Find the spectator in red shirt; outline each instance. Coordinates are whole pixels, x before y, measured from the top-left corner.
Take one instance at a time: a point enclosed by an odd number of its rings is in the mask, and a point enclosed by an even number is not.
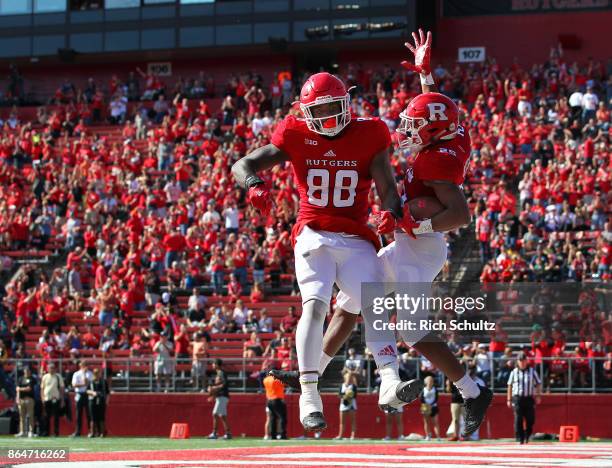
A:
[[[98,349],[100,340],[98,336],[94,333],[93,333],[91,325],[86,325],[86,332],[82,335],[81,340],[84,349]]]
[[[190,356],[189,351],[190,343],[189,334],[187,328],[185,324],[181,324],[180,327],[179,332],[174,338],[175,351],[175,355],[177,359],[187,361]]]
[[[492,234],[493,224],[489,218],[488,210],[484,210],[477,219],[475,229],[476,237],[480,245],[480,252],[481,262],[484,264],[490,259],[492,255],[490,243],[491,236]]]
[[[289,306],[287,315],[286,315],[281,319],[280,328],[282,332],[288,334],[293,333],[296,327],[299,320],[295,313],[295,306]]]
[[[165,261],[165,268],[169,269],[174,261],[178,260],[180,253],[182,253],[186,246],[185,237],[181,234],[179,226],[176,226],[173,232],[166,235],[163,240],[163,244],[166,250]]]

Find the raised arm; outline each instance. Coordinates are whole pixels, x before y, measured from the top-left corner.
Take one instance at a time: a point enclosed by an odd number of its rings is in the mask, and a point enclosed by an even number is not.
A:
[[[414,32],[412,34],[414,41],[414,46],[409,42],[405,42],[405,47],[409,49],[414,55],[414,64],[408,61],[401,62],[401,65],[406,69],[413,72],[419,73],[422,89],[422,93],[435,92],[439,92],[432,75],[430,63],[432,35],[430,31],[425,35],[422,29],[419,29],[418,34]]]

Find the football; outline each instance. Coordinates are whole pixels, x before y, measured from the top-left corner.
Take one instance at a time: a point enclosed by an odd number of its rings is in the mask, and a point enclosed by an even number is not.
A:
[[[439,202],[437,198],[428,196],[421,197],[418,197],[408,201],[411,214],[417,220],[427,219],[432,217],[444,210],[444,206]]]

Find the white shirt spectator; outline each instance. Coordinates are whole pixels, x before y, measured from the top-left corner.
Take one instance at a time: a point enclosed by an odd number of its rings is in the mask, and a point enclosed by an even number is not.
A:
[[[585,110],[592,111],[596,111],[599,101],[599,100],[596,94],[587,92],[583,96],[581,102],[582,108]]]
[[[268,317],[261,317],[258,322],[259,331],[263,333],[267,333],[272,332],[273,328],[273,321],[271,317],[267,316]]]
[[[111,116],[116,118],[119,117],[127,112],[127,98],[120,96],[122,97],[117,97],[113,99],[110,103],[110,108]]]
[[[233,319],[238,326],[242,327],[246,321],[247,317],[247,313],[246,309],[242,309],[238,307],[236,307],[233,312]]]
[[[221,219],[220,215],[217,211],[213,210],[212,211],[208,211],[203,215],[203,219],[204,223],[209,224],[216,224],[220,223]]]
[[[579,91],[575,91],[570,97],[568,102],[569,102],[570,107],[581,107],[582,105],[583,94]]]
[[[182,192],[181,188],[178,182],[177,181],[173,182],[169,182],[165,185],[164,190],[166,194],[167,200],[170,203],[174,203],[178,202]]]
[[[93,373],[88,369],[84,371],[80,370],[76,371],[73,375],[72,380],[72,385],[76,393],[81,394],[85,394],[87,390],[87,384],[93,380]]]
[[[68,220],[66,225],[68,234],[72,235],[76,234],[76,233],[81,224],[81,222],[79,219],[72,217],[71,216]]]
[[[265,127],[266,126],[263,118],[253,118],[252,123],[252,130],[254,135],[257,136]]]
[[[225,225],[226,229],[238,229],[239,225],[239,211],[236,207],[232,208],[233,207],[228,207],[223,212],[225,219]]]
[[[202,295],[193,295],[193,294],[189,297],[188,302],[188,309],[191,310],[199,310],[203,309],[206,305],[207,301],[206,297]]]
[[[477,372],[486,372],[491,370],[491,366],[489,357],[487,353],[485,352],[485,353],[480,352],[475,355],[476,368]]]

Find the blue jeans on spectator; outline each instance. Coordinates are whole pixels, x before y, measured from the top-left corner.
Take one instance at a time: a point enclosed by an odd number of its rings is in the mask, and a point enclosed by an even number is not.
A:
[[[263,270],[253,270],[253,279],[254,283],[256,283],[263,284],[265,280],[265,271]]]
[[[150,267],[151,270],[157,274],[159,274],[163,272],[164,270],[164,266],[163,262],[159,262],[153,261],[155,262],[151,262]]]
[[[588,110],[584,109],[582,113],[582,121],[583,123],[587,123],[589,119],[593,118],[594,119],[596,115],[596,111],[594,110]]]
[[[216,271],[212,273],[212,281],[215,293],[221,295],[223,291],[224,277],[224,273],[221,269],[220,271]]]
[[[112,312],[108,311],[102,310],[99,315],[99,321],[101,326],[105,327],[109,327],[113,324],[112,323],[114,317]]]
[[[598,210],[593,212],[591,219],[591,226],[592,230],[603,230],[605,223],[607,220],[607,216],[599,211]]]
[[[195,285],[195,281],[192,275],[191,274],[187,274],[185,277],[185,288],[188,289],[192,289]]]
[[[178,252],[174,251],[167,251],[165,257],[165,262],[164,264],[166,269],[169,269],[174,261],[176,261],[178,257]]]
[[[68,234],[66,238],[66,242],[65,246],[67,250],[72,250],[76,247],[77,243],[77,236],[74,236],[70,234]]]
[[[533,148],[531,144],[522,144],[521,147],[521,153],[527,155],[532,153]]]
[[[247,286],[247,268],[245,267],[239,267],[234,269],[234,274],[237,280],[241,285],[244,290]]]
[[[517,239],[516,237],[512,237],[508,235],[507,234],[505,241],[507,245],[513,248],[515,247]]]
[[[487,262],[491,257],[491,249],[489,241],[480,241],[480,255],[481,261],[483,264]]]
[[[170,157],[164,157],[162,158],[158,157],[158,170],[160,171],[164,171],[168,169],[170,165],[171,159],[170,161]]]

